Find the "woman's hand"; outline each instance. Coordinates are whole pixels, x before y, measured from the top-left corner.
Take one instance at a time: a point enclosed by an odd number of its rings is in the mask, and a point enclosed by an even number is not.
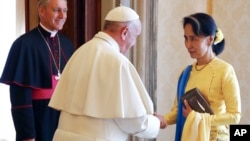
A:
[[[165,129],[167,127],[167,123],[163,116],[158,114],[155,112],[153,115],[157,117],[160,121],[160,129]]]
[[[185,98],[184,102],[183,113],[184,117],[186,117],[187,118],[189,114],[192,110],[192,109],[189,104],[187,100]]]

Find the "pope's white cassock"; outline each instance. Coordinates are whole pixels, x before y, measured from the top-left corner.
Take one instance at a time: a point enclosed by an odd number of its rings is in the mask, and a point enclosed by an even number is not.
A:
[[[57,86],[50,102],[49,106],[61,111],[61,114],[58,127],[54,136],[54,141],[125,141],[129,135],[133,135],[144,138],[155,138],[159,132],[160,122],[153,114],[153,105],[151,100],[136,70],[129,60],[124,55],[120,53],[119,47],[115,40],[107,34],[103,32],[98,32],[95,37],[77,50],[68,62],[64,70]]]

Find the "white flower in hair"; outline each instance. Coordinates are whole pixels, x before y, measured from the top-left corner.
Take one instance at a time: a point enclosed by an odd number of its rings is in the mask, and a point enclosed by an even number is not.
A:
[[[214,42],[214,46],[215,45],[221,42],[224,38],[224,36],[220,28],[218,28],[215,36],[216,36],[216,38]]]

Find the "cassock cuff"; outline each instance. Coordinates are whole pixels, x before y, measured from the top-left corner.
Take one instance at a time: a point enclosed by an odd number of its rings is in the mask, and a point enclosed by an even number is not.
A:
[[[22,108],[14,109],[10,110],[12,111],[12,115],[15,128],[16,132],[16,140],[21,140],[35,138],[35,131],[34,120],[32,107],[28,107],[26,108]]]

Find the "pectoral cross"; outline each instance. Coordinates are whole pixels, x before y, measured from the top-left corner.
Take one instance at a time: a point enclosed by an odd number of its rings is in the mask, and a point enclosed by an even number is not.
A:
[[[55,80],[59,80],[61,75],[59,71],[56,77],[55,75]]]

